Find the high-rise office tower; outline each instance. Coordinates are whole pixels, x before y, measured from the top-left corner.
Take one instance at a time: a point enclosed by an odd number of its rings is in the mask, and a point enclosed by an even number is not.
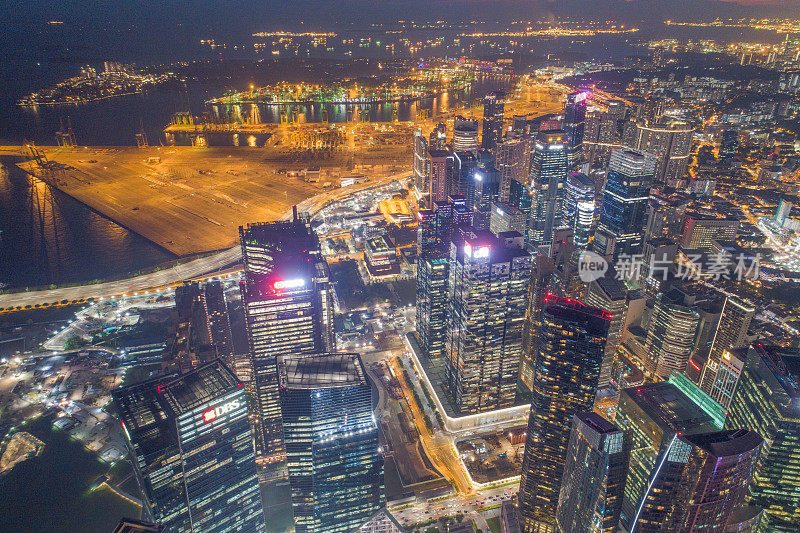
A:
[[[533,247],[546,246],[551,244],[554,229],[561,224],[564,199],[564,184],[567,176],[568,160],[565,133],[560,130],[548,130],[539,133],[533,150],[530,173],[530,187],[532,198],[532,203],[528,237],[528,244]]]
[[[446,201],[449,196],[457,193],[457,184],[455,178],[455,157],[452,151],[445,149],[440,150],[429,149],[430,162],[429,199],[429,206],[438,201]]]
[[[766,444],[757,462],[754,477],[749,489],[749,503],[765,509],[767,524],[766,532],[786,533],[800,531],[800,493],[797,489],[800,484],[800,458],[798,454],[798,441],[800,434],[800,360],[796,350],[786,350],[759,342],[754,344],[730,403],[729,414],[725,424],[725,429],[751,429],[756,431],[765,439]]]
[[[211,344],[215,347],[217,356],[223,359],[230,368],[235,371],[235,366],[232,357],[234,352],[230,322],[224,288],[221,282],[213,281],[205,284],[201,297],[204,305],[207,331]]]
[[[428,151],[428,141],[421,131],[417,130],[414,135],[414,141],[413,162],[412,167],[415,187],[419,194],[424,195],[428,194],[429,190],[430,162]]]
[[[178,377],[146,381],[114,392],[113,397],[125,431],[136,458],[136,471],[144,488],[149,513],[169,531],[197,531],[219,533],[230,531],[263,532],[265,525],[244,387],[218,359]]]
[[[578,165],[583,159],[583,145],[587,104],[587,98],[590,94],[585,91],[568,93],[565,108],[565,112],[563,122],[563,130],[566,135],[568,150],[568,157],[570,168]]]
[[[755,313],[755,309],[751,304],[733,296],[726,296],[720,317],[719,322],[703,372],[700,384],[705,393],[711,394],[718,368],[725,352],[735,348],[739,348],[747,344],[747,335],[750,324]]]
[[[531,153],[531,140],[529,136],[508,136],[496,144],[492,152],[494,159],[494,164],[501,176],[500,196],[502,201],[508,202],[512,183],[516,182],[527,185],[530,171]]]
[[[621,390],[615,424],[631,438],[631,452],[619,526],[629,533],[661,532],[676,499],[680,480],[692,449],[679,436],[714,432],[720,429],[713,418],[696,404],[676,386],[669,382],[659,382]]]
[[[449,265],[447,321],[446,368],[448,390],[454,404],[461,413],[476,413],[511,406],[515,397],[522,347],[522,336],[526,307],[526,299],[532,264],[532,256],[522,248],[521,237],[511,244],[488,231],[465,228],[452,240]]]
[[[483,117],[482,140],[481,147],[487,150],[491,150],[502,140],[504,112],[504,107],[505,93],[502,91],[495,91],[490,93],[484,98],[483,107]]]
[[[276,356],[284,354],[331,352],[334,348],[332,297],[328,267],[320,252],[319,242],[308,222],[296,216],[293,221],[249,225],[239,229],[246,276],[240,286],[247,330],[256,405],[254,420],[259,463],[274,465],[281,471],[285,454],[282,436],[276,362]]]
[[[500,188],[500,175],[494,166],[490,151],[480,150],[477,157],[475,172],[471,183],[467,184],[465,196],[467,200],[467,205],[473,214],[473,226],[477,229],[489,229],[492,203],[499,200]]]
[[[755,463],[764,440],[756,431],[741,429],[678,437],[691,450],[678,483],[677,497],[664,525],[666,530],[671,524],[675,531],[696,531],[723,532],[732,514],[742,506]]]
[[[718,364],[715,379],[708,394],[712,398],[725,408],[729,408],[734,393],[747,361],[747,357],[750,347],[743,347],[741,348],[734,348],[724,351]]]
[[[649,155],[631,150],[614,150],[611,156],[598,224],[598,230],[595,235],[594,250],[601,255],[606,256],[612,255],[615,260],[622,254],[640,254],[644,238],[646,213],[655,164],[655,160]]]
[[[457,152],[469,151],[476,155],[480,145],[479,136],[479,124],[477,119],[472,118],[456,117],[454,121],[453,140],[453,150]]]
[[[636,127],[635,138],[630,146],[638,151],[653,154],[657,157],[654,173],[654,183],[675,186],[679,185],[684,178],[689,161],[693,136],[693,130],[690,125],[683,123],[675,123],[668,125],[647,125],[639,123]]]
[[[453,182],[451,186],[451,195],[462,195],[468,200],[471,186],[474,181],[474,176],[478,169],[478,161],[474,152],[470,151],[465,151],[459,152],[457,151],[453,153]]]
[[[630,437],[613,424],[594,412],[582,412],[574,415],[556,514],[557,531],[561,533],[616,533],[621,509],[630,451]]]
[[[371,389],[358,354],[326,354],[285,355],[277,358],[285,441],[296,533],[324,533],[351,532],[378,512],[385,503],[383,485],[383,460],[378,448],[378,429],[372,410]]]
[[[460,227],[469,226],[472,218],[463,197],[450,197],[447,202],[435,202],[433,210],[418,211],[417,291],[416,308],[416,333],[422,351],[431,359],[443,358],[447,323],[448,263],[451,239]]]
[[[429,151],[436,150],[443,150],[447,149],[447,128],[445,123],[441,122],[436,125],[436,127],[430,132],[428,147]]]
[[[533,362],[538,352],[538,345],[541,337],[539,333],[542,321],[542,315],[545,299],[549,293],[555,267],[553,259],[542,255],[535,255],[533,263],[527,301],[526,318],[523,333],[523,354],[520,366],[520,380],[525,386],[528,392],[533,390],[534,367]]]
[[[591,282],[588,287],[586,296],[583,301],[587,304],[607,311],[610,316],[608,336],[603,357],[598,388],[608,387],[612,376],[612,370],[616,361],[619,348],[622,341],[622,334],[625,326],[628,307],[628,289],[622,281],[613,277],[605,276]]]
[[[594,230],[596,185],[589,177],[582,173],[570,171],[565,182],[564,203],[561,226],[573,229],[573,241],[578,250],[586,250]]]
[[[665,293],[659,293],[656,297],[655,305],[653,310],[645,343],[645,350],[649,358],[646,365],[651,374],[660,379],[666,379],[674,372],[684,372],[694,348],[700,320],[699,312],[688,304],[683,293],[676,289],[672,289]]]
[[[533,360],[533,387],[520,486],[518,497],[522,525],[525,532],[548,533],[555,531],[556,510],[572,424],[572,417],[577,413],[591,410],[595,398],[610,317],[606,311],[585,305],[575,300],[548,295],[544,299],[537,351]]]

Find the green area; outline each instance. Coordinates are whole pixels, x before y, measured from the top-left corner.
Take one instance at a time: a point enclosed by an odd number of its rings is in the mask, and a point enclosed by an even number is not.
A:
[[[487,518],[486,521],[489,527],[491,533],[501,533],[502,531],[501,520],[497,517]]]

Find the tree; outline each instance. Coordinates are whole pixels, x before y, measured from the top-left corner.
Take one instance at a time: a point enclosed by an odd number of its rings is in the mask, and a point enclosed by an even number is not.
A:
[[[71,336],[65,343],[64,347],[66,351],[78,349],[88,344],[88,341],[87,341],[81,337],[75,336]]]

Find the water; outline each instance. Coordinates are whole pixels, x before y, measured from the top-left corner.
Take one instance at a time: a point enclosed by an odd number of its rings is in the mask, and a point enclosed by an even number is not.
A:
[[[135,271],[174,259],[174,255],[97,213],[63,193],[28,175],[7,162],[0,162],[0,265],[0,282],[13,287],[40,286],[92,280]]]
[[[91,485],[108,470],[108,465],[100,462],[84,448],[80,442],[72,439],[64,432],[53,430],[51,426],[52,418],[43,417],[22,428],[44,442],[45,446],[41,454],[17,465],[8,473],[0,478],[0,528],[5,533],[26,533],[44,531],[80,532],[89,533],[106,533],[112,531],[122,516],[139,518],[140,508],[122,499],[104,487],[90,492]]]

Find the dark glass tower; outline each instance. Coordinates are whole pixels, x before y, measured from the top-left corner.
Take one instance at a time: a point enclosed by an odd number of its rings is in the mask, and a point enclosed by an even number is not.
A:
[[[505,93],[501,91],[495,91],[488,94],[484,99],[484,108],[482,138],[481,148],[489,150],[493,149],[502,139],[502,134],[504,111],[504,105]]]
[[[567,138],[568,152],[568,156],[570,167],[577,165],[582,161],[582,151],[583,145],[588,92],[574,92],[567,95],[563,125],[563,129]]]
[[[616,533],[619,519],[628,464],[630,440],[623,431],[594,412],[583,412],[574,416],[561,486],[556,519],[559,531],[565,533],[593,532],[602,533]]]
[[[604,256],[613,255],[614,260],[621,254],[641,254],[644,239],[647,207],[656,161],[654,157],[644,153],[626,149],[612,151],[595,241],[594,251]]]
[[[320,254],[319,241],[307,221],[297,218],[293,221],[250,225],[239,229],[245,269],[245,278],[241,285],[256,400],[255,419],[257,452],[262,465],[283,465],[284,455],[276,363],[276,357],[283,354],[314,353],[330,352],[334,350],[332,298],[327,264]]]
[[[265,526],[246,399],[243,384],[218,360],[176,378],[149,381],[116,391],[114,398],[126,434],[134,450],[137,468],[153,517],[170,531],[199,531],[217,533],[232,531],[261,532]]]
[[[371,388],[366,379],[364,369],[358,354],[282,355],[278,360],[283,421],[296,533],[350,533],[380,510],[384,503],[383,476],[383,461],[378,448],[378,428],[372,411]]]
[[[570,299],[547,295],[544,300],[537,352],[533,361],[533,388],[519,494],[519,506],[523,529],[529,533],[550,533],[555,531],[556,511],[574,414],[591,410],[596,394],[610,318],[607,312]]]
[[[714,418],[676,385],[671,382],[659,382],[621,390],[615,421],[617,426],[631,436],[631,454],[619,525],[628,533],[635,529],[636,533],[659,532],[670,516],[679,490],[679,484],[692,449],[681,436],[715,432],[719,430]]]
[[[469,225],[472,217],[463,197],[450,197],[447,202],[435,202],[432,210],[418,211],[417,297],[416,306],[416,330],[420,346],[425,354],[432,359],[443,357],[446,334],[448,259],[451,238],[458,228]]]

